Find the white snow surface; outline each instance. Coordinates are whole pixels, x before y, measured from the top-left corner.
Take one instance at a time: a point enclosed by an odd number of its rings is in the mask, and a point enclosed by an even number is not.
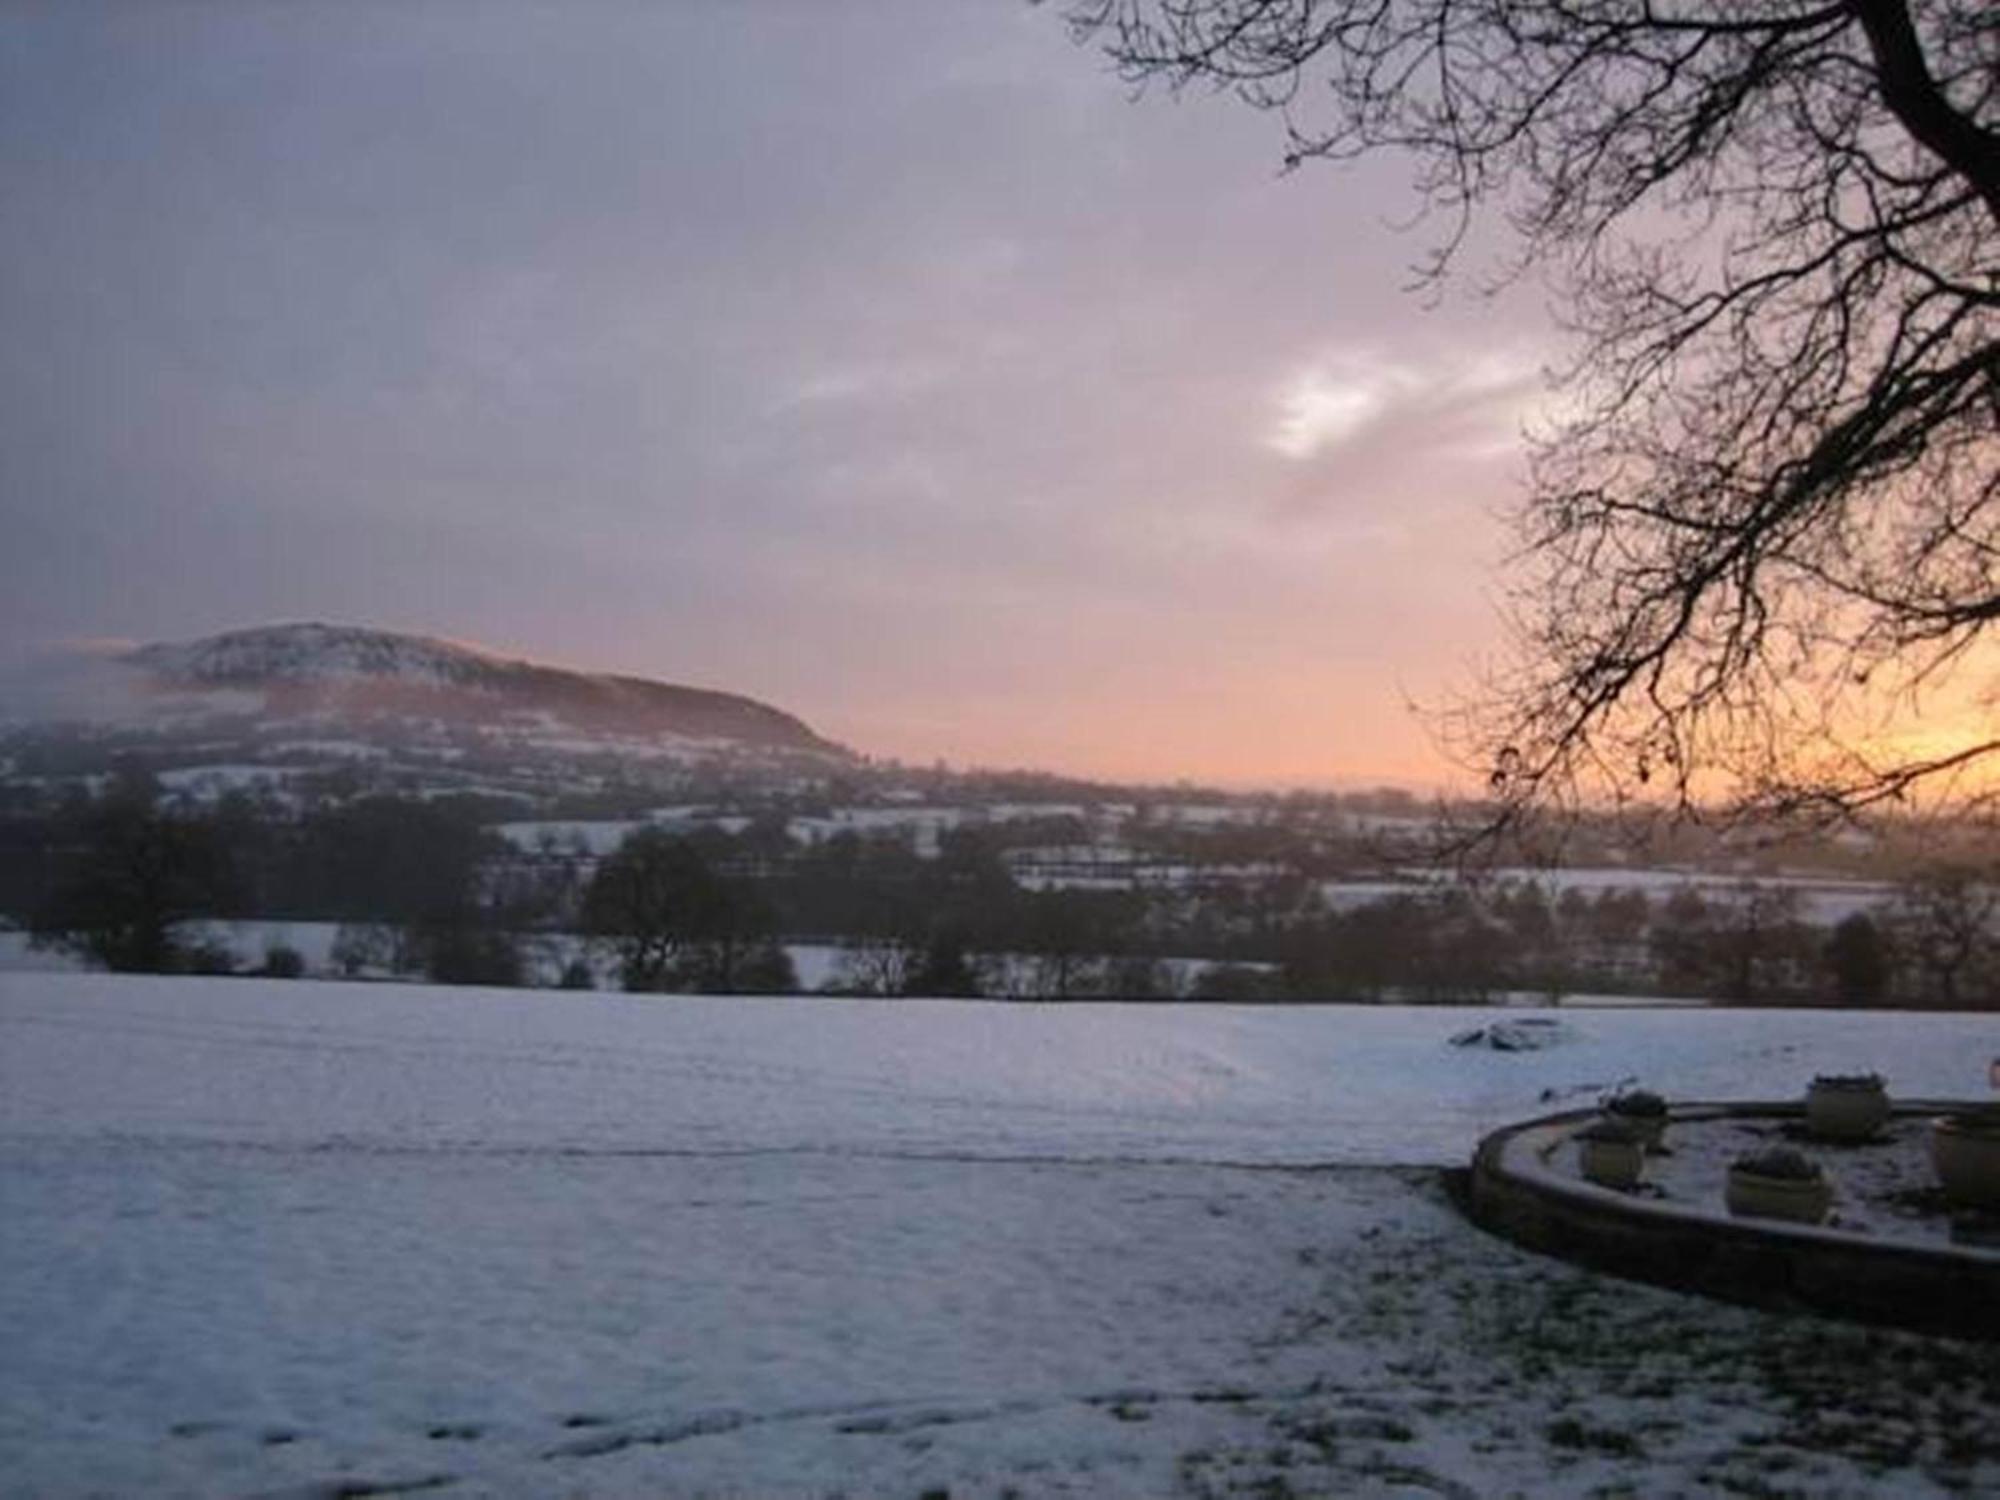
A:
[[[10,1134],[120,1134],[285,1146],[331,1143],[387,1148],[906,1151],[966,1156],[1382,1165],[1463,1163],[1483,1132],[1543,1107],[1635,1082],[1680,1098],[1794,1097],[1817,1072],[1881,1071],[1895,1093],[1938,1096],[1982,1092],[2000,1024],[1984,1016],[1742,1010],[1559,1012],[1569,1043],[1532,1057],[1447,1045],[1449,1037],[1497,1019],[1491,1008],[1151,1005],[567,995],[396,985],[5,974],[0,985],[7,1044],[0,1126]],[[1507,1011],[1509,1023],[1558,1012]]]
[[[642,820],[526,820],[495,825],[493,831],[520,851],[537,852],[544,838],[554,839],[559,849],[580,846],[590,855],[602,857],[613,852],[636,829],[647,826]]]
[[[81,959],[55,950],[33,946],[29,932],[11,929],[0,929],[0,971],[78,972],[88,967]]]
[[[389,676],[432,686],[458,685],[490,664],[510,665],[496,654],[461,643],[364,628],[305,622],[234,631],[186,642],[158,643],[138,649],[128,658],[171,680],[202,682],[241,677],[253,680],[276,678],[303,681]]]
[[[1512,1055],[1446,1044],[1491,1011],[652,997],[0,972],[0,1495],[382,1494],[422,1483],[465,1495],[1159,1495],[1227,1493],[1289,1471],[1298,1493],[1583,1495],[1608,1482],[1645,1494],[1697,1493],[1719,1450],[1775,1421],[1727,1370],[1730,1350],[1770,1367],[1774,1319],[1591,1278],[1492,1242],[1456,1219],[1422,1166],[1462,1163],[1483,1130],[1630,1077],[1679,1097],[1787,1097],[1815,1072],[1878,1069],[1903,1093],[1981,1093],[2000,1027],[1989,1017],[1745,1011],[1563,1011],[1571,1044]],[[1539,1439],[1576,1393],[1496,1376],[1552,1285],[1565,1293],[1564,1325],[1588,1315],[1655,1329],[1692,1316],[1721,1342],[1659,1413],[1639,1394],[1600,1393],[1589,1420],[1679,1423],[1635,1456]],[[1774,1437],[1812,1493],[1926,1495],[2000,1480],[2000,1456],[1929,1460],[1954,1407],[1911,1407],[1918,1458],[1886,1477],[1805,1437]]]

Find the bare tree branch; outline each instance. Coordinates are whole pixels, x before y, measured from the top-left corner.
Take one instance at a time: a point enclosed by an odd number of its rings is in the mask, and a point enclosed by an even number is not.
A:
[[[1415,161],[1416,184],[1445,224],[1428,272],[1448,274],[1474,211],[1499,213],[1518,238],[1516,265],[1549,277],[1575,348],[1557,377],[1569,417],[1533,439],[1531,484],[1514,517],[1513,663],[1442,721],[1449,742],[1490,777],[1501,824],[1553,809],[1635,801],[1677,810],[1831,818],[1894,799],[2000,802],[1993,625],[2000,611],[2000,13],[1978,0],[1684,0],[1077,0],[1067,18],[1132,84],[1221,88],[1282,116],[1290,165],[1394,149]]]

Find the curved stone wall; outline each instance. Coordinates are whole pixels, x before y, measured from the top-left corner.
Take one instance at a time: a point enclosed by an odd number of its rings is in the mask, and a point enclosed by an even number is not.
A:
[[[1735,1301],[1795,1307],[1940,1334],[2000,1341],[2000,1249],[1901,1241],[1834,1228],[1745,1219],[1598,1186],[1552,1167],[1552,1158],[1598,1111],[1591,1109],[1549,1115],[1498,1130],[1480,1142],[1465,1189],[1469,1212],[1480,1226],[1529,1247],[1617,1274]],[[1780,1103],[1675,1105],[1671,1120],[1761,1119],[1783,1122],[1802,1117],[1802,1105]],[[1968,1106],[1955,1100],[1898,1103],[1896,1116],[1933,1115]]]

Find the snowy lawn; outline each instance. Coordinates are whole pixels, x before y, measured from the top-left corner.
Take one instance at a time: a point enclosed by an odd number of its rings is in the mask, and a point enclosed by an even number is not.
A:
[[[1487,1239],[1449,1209],[1437,1166],[1462,1164],[1481,1130],[1632,1077],[1677,1097],[1786,1097],[1815,1072],[1878,1069],[1903,1094],[1981,1094],[2000,1031],[1991,1018],[1565,1009],[1572,1044],[1512,1055],[1445,1044],[1490,1011],[655,999],[373,986],[0,973],[0,1494],[765,1496],[1870,1494],[1899,1496],[2000,1491],[2000,1361],[1994,1350],[1745,1311],[1596,1277]]]

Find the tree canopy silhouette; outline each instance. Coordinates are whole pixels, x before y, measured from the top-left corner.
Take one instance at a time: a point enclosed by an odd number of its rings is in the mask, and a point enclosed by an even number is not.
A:
[[[1504,823],[1536,810],[1615,800],[1832,819],[1896,798],[1993,807],[2000,783],[1991,628],[2000,617],[2000,442],[2000,12],[1979,0],[1075,0],[1065,10],[1077,37],[1102,44],[1130,82],[1222,87],[1284,118],[1288,165],[1384,150],[1407,152],[1426,202],[1444,217],[1424,274],[1451,270],[1475,211],[1490,207],[1515,233],[1508,271],[1550,275],[1572,343],[1548,426],[1530,437],[1531,483],[1513,518],[1519,545],[1510,614],[1517,650],[1445,722],[1447,742],[1488,775]]]
[[[121,775],[103,796],[71,810],[61,819],[62,874],[32,915],[31,930],[36,944],[64,949],[115,972],[174,972],[227,959],[185,932],[189,923],[226,912],[239,891],[240,875],[217,820],[204,814],[162,808],[156,783],[144,775]]]

